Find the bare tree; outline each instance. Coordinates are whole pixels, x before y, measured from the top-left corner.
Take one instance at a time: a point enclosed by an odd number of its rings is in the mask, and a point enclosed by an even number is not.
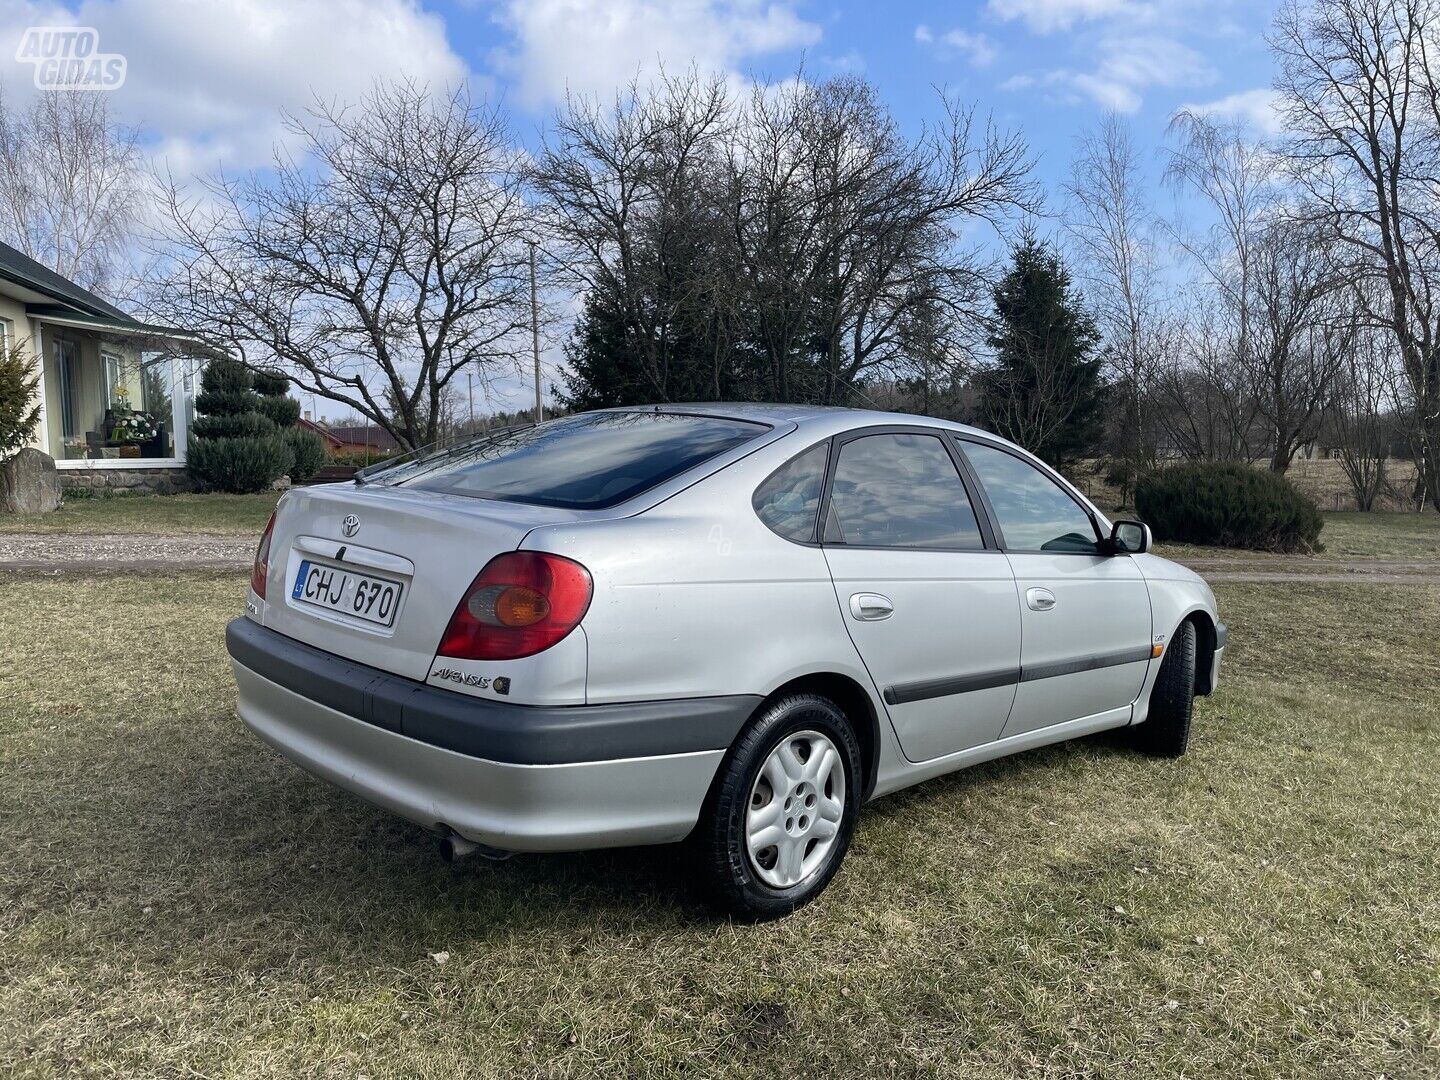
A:
[[[205,198],[188,197],[173,181],[167,188],[168,234],[159,244],[167,263],[150,300],[156,313],[197,330],[255,367],[278,367],[303,390],[340,403],[390,432],[406,448],[434,442],[452,382],[468,370],[483,381],[511,365],[519,350],[514,333],[526,325],[527,214],[520,193],[517,158],[500,114],[461,91],[438,95],[410,81],[376,86],[356,108],[320,103],[303,116],[287,118],[305,156],[277,156],[271,176],[216,177],[205,183]]]
[[[1341,291],[1341,284],[1315,237],[1287,218],[1269,223],[1253,242],[1254,272],[1251,347],[1240,358],[1249,374],[1258,416],[1265,423],[1272,472],[1285,473],[1299,448],[1316,440],[1333,383],[1350,352],[1356,325],[1349,308],[1350,295]]]
[[[685,356],[694,346],[694,335],[710,330],[716,343],[726,341],[734,300],[723,245],[726,231],[715,213],[711,189],[722,138],[733,117],[733,106],[722,79],[703,79],[693,71],[683,76],[663,76],[653,88],[632,84],[609,105],[572,95],[558,114],[528,177],[538,197],[543,224],[564,275],[591,295],[614,307],[613,319],[625,329],[624,345],[638,360],[652,396],[661,401],[691,388],[675,385]],[[717,345],[710,348],[715,364],[722,362]]]
[[[942,98],[943,117],[912,142],[906,141],[870,83],[854,77],[814,83],[799,80],[774,88],[755,88],[730,140],[725,205],[741,267],[746,310],[778,396],[832,403],[848,401],[859,382],[873,371],[895,376],[913,373],[911,330],[927,321],[930,341],[955,357],[966,351],[963,328],[977,326],[986,283],[981,262],[960,244],[962,228],[978,221],[998,226],[1015,213],[1033,210],[1037,202],[1027,148],[1019,135],[1001,132],[971,109]],[[799,386],[794,375],[795,359],[809,350],[812,363],[804,366],[819,385]]]
[[[14,110],[0,95],[0,143],[6,148],[0,158],[0,237],[43,265],[87,288],[112,294],[148,198],[137,133],[116,123],[110,113],[108,96],[98,91],[48,90],[37,93],[24,110]]]
[[[1340,367],[1342,350],[1333,301],[1343,280],[1324,253],[1321,238],[1295,215],[1287,199],[1280,159],[1270,149],[1252,140],[1239,122],[1222,123],[1200,114],[1180,113],[1171,124],[1181,141],[1167,171],[1171,180],[1202,198],[1215,221],[1199,239],[1181,238],[1229,316],[1231,360],[1246,377],[1230,381],[1236,391],[1253,397],[1255,416],[1264,427],[1265,448],[1272,471],[1285,473],[1299,447],[1315,439],[1331,383]]]
[[[1114,394],[1124,405],[1113,414],[1111,440],[1123,502],[1127,503],[1137,476],[1155,464],[1154,429],[1144,407],[1170,347],[1171,324],[1162,289],[1157,219],[1145,196],[1139,154],[1127,124],[1115,114],[1107,114],[1093,130],[1080,136],[1066,191],[1069,202],[1065,228],[1077,253],[1083,282],[1104,341],[1104,353]]]
[[[1230,309],[1211,293],[1194,296],[1178,328],[1173,351],[1160,366],[1152,393],[1153,402],[1149,411],[1155,417],[1164,442],[1160,453],[1192,460],[1253,461],[1259,456],[1255,442],[1257,411],[1248,371],[1237,360],[1239,329]]]
[[[1320,0],[1302,5],[1291,0],[1278,16],[1271,44],[1281,65],[1277,80],[1289,137],[1286,147],[1294,180],[1304,193],[1308,218],[1326,238],[1329,254],[1344,279],[1378,286],[1358,291],[1368,320],[1386,326],[1394,336],[1414,405],[1419,470],[1418,497],[1427,491],[1432,505],[1440,505],[1440,256],[1440,80],[1436,65],[1440,60],[1440,13],[1429,0]]]
[[[1375,508],[1376,501],[1390,489],[1387,467],[1393,428],[1391,408],[1397,387],[1403,376],[1396,363],[1393,337],[1378,330],[1357,328],[1349,337],[1341,372],[1335,382],[1327,415],[1338,450],[1341,465],[1350,484],[1358,510],[1368,512]]]
[[[572,98],[559,115],[531,177],[564,269],[588,293],[579,344],[571,361],[623,380],[653,401],[728,392],[771,399],[841,402],[861,394],[864,380],[913,375],[915,350],[925,348],[931,373],[959,360],[978,324],[974,315],[982,295],[984,263],[961,243],[962,227],[978,220],[997,222],[1033,200],[1024,145],[947,102],[942,120],[913,141],[904,138],[872,87],[861,80],[793,81],[732,99],[722,81],[705,81],[693,73],[630,89],[611,107]]]

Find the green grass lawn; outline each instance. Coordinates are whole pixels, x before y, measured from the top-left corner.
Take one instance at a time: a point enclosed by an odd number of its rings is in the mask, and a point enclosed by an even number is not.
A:
[[[1320,538],[1325,550],[1320,554],[1326,558],[1344,558],[1429,559],[1440,558],[1440,514],[1430,512],[1420,513],[1378,511],[1370,513],[1346,512],[1328,512],[1323,515],[1325,523]],[[1208,547],[1186,544],[1161,543],[1156,545],[1156,554],[1182,561],[1186,558],[1204,557],[1256,559],[1283,558],[1293,559],[1297,556],[1230,548]]]
[[[278,492],[267,492],[253,495],[193,494],[167,496],[119,495],[103,498],[67,498],[59,510],[45,515],[0,515],[0,533],[95,534],[122,533],[145,535],[209,533],[254,536],[258,537],[278,498]]]
[[[1222,585],[1217,591],[1233,636],[1222,692],[1200,705],[1193,753],[1176,763],[1144,759],[1107,737],[1035,752],[924,785],[868,806],[845,868],[820,902],[777,924],[734,926],[702,908],[673,848],[443,865],[425,833],[293,769],[238,724],[220,633],[245,593],[239,574],[0,580],[0,670],[7,672],[0,717],[0,1075],[484,1076],[629,1074],[1220,1077],[1433,1075],[1440,1071],[1440,665],[1440,589],[1422,586]]]

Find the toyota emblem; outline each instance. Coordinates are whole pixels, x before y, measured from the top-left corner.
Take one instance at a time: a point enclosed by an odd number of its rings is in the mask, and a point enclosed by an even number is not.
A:
[[[360,520],[356,514],[349,514],[342,520],[342,531],[345,537],[353,537],[357,534],[360,527]]]

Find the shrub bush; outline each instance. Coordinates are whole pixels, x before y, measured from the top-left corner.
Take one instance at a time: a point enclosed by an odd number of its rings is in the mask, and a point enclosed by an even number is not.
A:
[[[294,461],[293,452],[282,434],[274,432],[260,437],[234,438],[192,439],[188,447],[187,469],[206,489],[237,493],[253,493],[268,489],[276,479],[288,472]]]
[[[300,418],[300,403],[294,399],[284,396],[259,395],[258,400],[258,411],[267,418],[277,427],[283,429],[292,428]]]
[[[1242,464],[1194,463],[1165,467],[1141,478],[1135,492],[1136,513],[1150,526],[1157,540],[1282,552],[1323,550],[1318,540],[1324,521],[1315,503],[1281,475]]]
[[[283,398],[287,395],[290,384],[289,379],[281,373],[270,371],[252,372],[251,385],[255,392],[263,397]]]
[[[238,360],[223,358],[218,358],[210,362],[206,367],[202,378],[203,390],[216,391],[249,391],[253,389],[254,376],[251,370]]]
[[[298,428],[291,428],[283,433],[293,455],[293,463],[290,470],[290,475],[293,482],[302,483],[308,480],[327,463],[327,455],[325,443],[314,431]]]
[[[201,392],[196,399],[197,416],[187,451],[187,471],[204,489],[248,494],[266,489],[290,468],[294,455],[274,422],[261,412],[263,398],[254,391],[254,375],[238,361],[222,358],[211,362],[203,373]]]
[[[202,381],[202,390],[195,398],[195,406],[197,413],[206,416],[234,416],[258,412],[259,397],[247,388],[235,388],[211,389],[207,383]]]
[[[330,463],[335,465],[362,468],[387,460],[397,455],[399,451],[359,451],[347,450],[334,452],[330,457]]]
[[[198,415],[192,426],[192,433],[197,439],[238,438],[260,437],[275,433],[275,424],[257,412],[245,412],[233,414]]]
[[[0,460],[8,457],[10,453],[26,445],[39,419],[38,394],[38,376],[28,359],[17,346],[0,352]]]

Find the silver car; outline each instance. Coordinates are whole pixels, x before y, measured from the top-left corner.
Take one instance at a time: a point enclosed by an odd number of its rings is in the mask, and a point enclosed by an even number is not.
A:
[[[1024,450],[982,431],[927,417],[811,407],[710,404],[590,412],[484,438],[363,473],[354,482],[288,492],[258,547],[247,611],[227,631],[244,723],[303,768],[438,833],[449,857],[691,841],[716,900],[746,917],[780,916],[815,897],[838,871],[864,801],[972,764],[1110,728],[1130,727],[1138,747],[1168,757],[1186,751],[1194,696],[1213,691],[1227,638],[1210,588],[1193,572],[1152,554],[1146,526],[1107,518],[1065,480]]]

